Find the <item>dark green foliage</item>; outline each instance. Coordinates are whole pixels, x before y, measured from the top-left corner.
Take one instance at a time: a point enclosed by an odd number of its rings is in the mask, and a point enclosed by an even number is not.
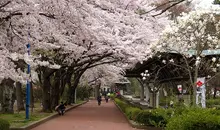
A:
[[[77,91],[76,89],[77,93],[77,99],[84,100],[84,99],[88,99],[90,97],[90,93],[91,89],[88,87],[77,87]]]
[[[147,125],[158,127],[165,127],[168,121],[168,120],[171,116],[172,112],[168,110],[162,109],[156,109],[152,110],[144,110],[137,115],[136,121],[142,124]]]
[[[119,100],[121,99],[115,98],[115,100],[116,104],[120,107],[123,112],[125,113],[126,108],[130,107],[126,102]]]
[[[214,0],[214,2],[212,3],[216,4],[220,4],[220,0]]]
[[[175,108],[167,109],[161,109],[143,110],[139,109],[141,108],[133,107],[126,102],[119,99],[115,98],[115,100],[118,105],[130,120],[132,120],[138,123],[150,126],[161,127],[166,129],[167,130],[220,130],[220,110],[212,109],[204,109],[196,107],[187,107],[183,105],[179,104]]]
[[[147,125],[150,125],[150,120],[149,120],[151,116],[152,115],[150,111],[143,111],[145,110],[142,111],[139,113],[138,114],[135,121],[137,121],[139,123]]]
[[[220,128],[220,117],[218,116],[219,112],[215,110],[205,109],[196,108],[192,108],[182,112],[182,115],[177,115],[169,120],[168,124],[167,125],[166,130],[219,130]]]
[[[109,97],[112,99],[114,99],[116,97],[115,93],[111,93]]]
[[[9,130],[10,125],[8,121],[1,119],[0,120],[0,130]]]
[[[220,99],[210,99],[206,100],[206,106],[210,108],[217,107],[219,108],[220,106]]]
[[[135,120],[137,115],[143,110],[139,109],[141,108],[129,107],[125,109],[126,116],[131,120]]]
[[[160,109],[150,110],[141,110],[140,108],[134,107],[133,107],[127,103],[119,99],[115,98],[115,101],[116,103],[126,115],[129,119],[139,123],[141,124],[153,126],[160,127],[164,127],[166,125],[167,121],[171,116],[172,112],[171,110]]]

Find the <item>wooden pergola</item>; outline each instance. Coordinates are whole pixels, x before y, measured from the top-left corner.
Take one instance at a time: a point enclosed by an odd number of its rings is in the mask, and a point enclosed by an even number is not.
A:
[[[161,67],[162,68],[159,74],[158,75],[158,81],[162,83],[167,82],[174,81],[184,81],[189,80],[189,75],[184,71],[187,71],[180,67],[181,64],[185,64],[183,60],[183,56],[179,54],[175,53],[168,53],[164,52],[162,53],[158,53],[151,58],[141,64],[142,63],[137,63],[135,67],[126,71],[126,77],[130,77],[141,78],[141,73],[148,69],[149,72],[153,72],[153,68],[154,70],[157,66],[159,68]],[[215,57],[220,59],[220,49],[215,50],[217,51],[204,51],[205,55],[205,57],[203,58],[207,64],[206,66],[201,66],[199,73],[199,76],[205,76],[211,73],[209,72],[211,71],[205,71],[210,65],[212,57]],[[172,64],[165,66],[166,64],[163,63],[163,60],[170,61],[168,60],[172,59],[179,65],[172,65]],[[195,59],[193,62],[193,57],[187,59],[188,61],[190,66],[193,66],[195,63]],[[190,52],[190,53],[194,54],[191,52]]]

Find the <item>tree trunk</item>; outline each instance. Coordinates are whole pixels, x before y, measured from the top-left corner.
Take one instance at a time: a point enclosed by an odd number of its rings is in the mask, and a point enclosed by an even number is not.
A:
[[[3,80],[1,85],[3,89],[2,104],[1,103],[2,107],[2,108],[1,112],[4,113],[14,113],[14,109],[13,109],[15,98],[13,90],[14,91],[13,87],[14,89],[13,85],[13,81],[9,79],[5,80]]]
[[[152,100],[153,106],[153,108],[156,108],[156,102],[155,104],[156,100],[156,97],[155,92],[154,90],[152,94],[152,98],[153,102]]]
[[[85,71],[86,70],[82,70],[79,72],[75,72],[74,75],[73,83],[74,81],[73,85],[71,85],[71,81],[68,83],[70,87],[69,90],[69,94],[68,92],[69,96],[67,97],[69,97],[67,102],[68,104],[75,103],[75,92],[78,85],[81,77],[82,75]],[[69,79],[71,79],[70,77]]]
[[[197,90],[197,86],[196,81],[197,83],[198,73],[199,65],[196,65],[195,69],[194,78],[193,92],[193,106],[196,106],[196,100]]]
[[[66,76],[62,77],[61,76],[60,87],[59,89],[60,91],[59,95],[62,96],[64,92],[66,85],[66,77],[65,79]]]
[[[72,103],[75,104],[76,102],[76,87],[73,87],[72,92]]]
[[[79,82],[80,77],[79,76],[75,76],[77,77],[74,77],[74,84],[70,87],[69,91],[69,95],[68,104],[75,103],[75,92]]]
[[[52,112],[51,108],[50,97],[50,87],[51,89],[50,79],[48,77],[44,77],[43,84],[42,88],[43,86],[43,103],[42,101],[43,105],[43,110],[41,111],[46,112]]]
[[[144,85],[141,84],[140,87],[140,100],[143,101],[144,101]]]
[[[100,91],[100,86],[98,85],[96,86],[95,87],[95,98],[96,100],[99,95],[100,97],[100,93],[99,89]]]
[[[60,92],[59,87],[60,89],[60,73],[61,72],[57,71],[54,78],[54,83],[51,89],[51,105],[53,110],[59,103],[60,94],[59,96],[60,93],[58,92]]]
[[[16,82],[16,92],[17,106],[17,111],[25,110],[24,105],[23,99],[24,99],[22,91],[22,84],[20,82]]]
[[[68,75],[70,74],[66,75],[67,81],[68,90],[68,94],[67,97],[68,95],[67,100],[67,104],[70,105],[71,105],[72,101],[72,90],[71,79],[72,75]]]
[[[4,89],[2,85],[0,83],[0,113],[2,111],[3,99],[3,89]]]
[[[30,104],[31,112],[33,112],[34,104],[34,99],[33,88],[33,84],[31,80],[30,85]]]
[[[214,91],[213,98],[215,99],[216,98],[217,90],[215,86]]]

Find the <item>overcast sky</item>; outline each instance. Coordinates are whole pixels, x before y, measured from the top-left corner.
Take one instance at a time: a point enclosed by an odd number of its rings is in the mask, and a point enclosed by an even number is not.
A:
[[[206,9],[211,7],[213,4],[212,4],[214,0],[193,0],[194,3],[196,3],[196,8],[202,8]]]

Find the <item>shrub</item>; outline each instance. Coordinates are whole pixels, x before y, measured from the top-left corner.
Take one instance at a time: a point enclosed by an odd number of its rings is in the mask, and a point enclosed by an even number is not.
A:
[[[109,97],[112,99],[116,99],[115,98],[116,95],[113,93],[111,93]]]
[[[77,96],[76,94],[77,98],[77,99],[84,100],[84,99],[88,99],[90,95],[90,88],[88,87],[77,87]]]
[[[182,105],[180,106],[175,107],[174,112],[175,115],[181,115],[183,113],[190,111],[189,109],[191,108],[189,108],[183,105]],[[191,110],[192,110],[193,109],[191,109]]]
[[[125,114],[125,111],[128,106],[129,107],[130,107],[126,102],[122,101],[119,99],[115,98],[115,101],[116,103]]]
[[[214,2],[212,3],[216,4],[220,4],[220,0],[214,0]]]
[[[215,107],[220,105],[220,99],[209,99],[205,101],[207,102],[206,103],[207,107],[212,108],[210,107]]]
[[[1,119],[0,120],[0,130],[9,130],[10,125],[8,121]]]
[[[147,125],[151,125],[150,120],[152,113],[151,112],[147,110],[142,110],[144,111],[139,112],[136,117],[135,121],[142,124]]]
[[[131,120],[135,120],[136,116],[141,110],[140,108],[133,107],[129,107],[125,109],[125,113],[127,117]]]
[[[131,115],[131,119],[135,121],[136,119],[138,114],[142,111],[144,110],[138,109],[140,110],[137,109],[133,111]]]
[[[176,116],[170,119],[167,125],[166,130],[219,130],[220,128],[220,117],[213,114],[212,115],[212,110],[202,109],[190,109],[190,111],[186,112],[185,110],[182,115]]]
[[[151,118],[150,121],[151,125],[158,127],[165,127],[168,122],[168,120],[172,117],[173,113],[173,110],[171,109],[155,109],[153,110],[152,111],[152,116],[149,118]]]
[[[170,118],[172,114],[172,110],[159,109],[156,109],[152,110],[145,110],[138,113],[135,121],[142,124],[151,126],[160,127],[165,127],[167,123],[169,118]]]

